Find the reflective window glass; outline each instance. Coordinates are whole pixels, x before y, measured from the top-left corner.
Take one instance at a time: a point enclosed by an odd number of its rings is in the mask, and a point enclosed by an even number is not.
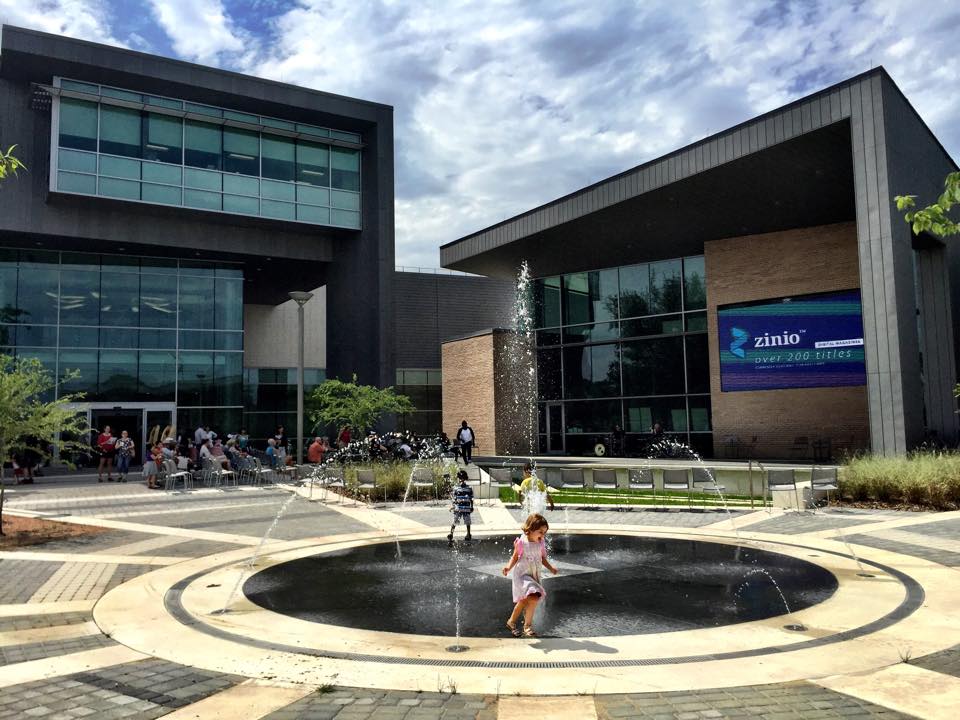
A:
[[[96,194],[97,180],[96,176],[61,171],[57,173],[57,189],[63,192],[89,194]]]
[[[179,346],[181,349],[196,350],[211,350],[215,349],[215,337],[216,333],[209,331],[181,331],[179,335]]]
[[[171,283],[171,278],[161,275],[142,274],[140,278],[140,305],[139,309],[140,325],[144,327],[172,328],[176,326],[177,298],[176,282]]]
[[[683,356],[683,338],[678,336],[627,342],[622,343],[623,382],[625,395],[652,395],[683,394],[685,386]]]
[[[682,308],[681,269],[681,260],[670,260],[650,264],[650,314],[656,314],[672,312],[679,312]]]
[[[182,192],[180,188],[167,185],[160,185],[147,183],[143,183],[141,187],[141,199],[146,202],[156,203],[168,205],[180,205],[182,202]]]
[[[135,327],[139,325],[140,289],[140,274],[110,273],[105,272],[101,284],[100,325],[127,326]]]
[[[706,313],[703,312],[689,313],[685,316],[686,324],[686,330],[689,332],[706,332],[707,328],[707,320]]]
[[[621,324],[623,338],[666,334],[681,333],[683,329],[682,315],[677,314],[624,320]]]
[[[103,105],[100,109],[100,152],[115,155],[137,158],[141,157],[141,112],[132,109]]]
[[[140,183],[136,181],[101,177],[98,182],[98,194],[108,197],[113,197],[131,200],[140,200]]]
[[[555,327],[561,325],[560,316],[560,287],[561,281],[559,276],[535,280],[532,286],[533,290],[534,320],[536,327]]]
[[[222,132],[219,126],[194,121],[186,120],[184,131],[184,164],[188,166],[216,170],[221,170]]]
[[[99,156],[99,170],[100,174],[112,177],[139,180],[141,164],[138,160],[105,156]]]
[[[98,393],[103,400],[123,399],[134,399],[137,394],[138,372],[137,352],[132,350],[101,350],[99,358],[99,372]]]
[[[620,318],[626,318],[647,315],[650,311],[650,288],[649,265],[644,264],[619,268],[620,300]]]
[[[17,300],[17,271],[16,267],[4,267],[0,266],[0,323],[12,323],[16,322],[19,315],[16,304]]]
[[[561,344],[561,331],[558,329],[551,329],[547,330],[538,330],[536,333],[536,341],[538,346],[544,346],[557,345]]]
[[[617,346],[612,344],[563,348],[564,398],[606,397],[620,395],[620,376]]]
[[[60,103],[59,134],[59,145],[63,147],[92,151],[97,151],[97,141],[98,111],[96,103],[87,102],[65,98],[61,98]]]
[[[264,134],[262,138],[262,150],[263,154],[261,172],[261,177],[287,181],[294,181],[296,173],[296,144],[294,139]]]
[[[214,405],[213,352],[180,352],[179,357],[179,374],[177,390],[177,404],[191,406]]]
[[[662,429],[667,432],[683,433],[687,431],[686,397],[670,397],[668,398],[653,398],[625,401],[626,428],[627,432],[650,433],[654,424],[659,423]]]
[[[563,328],[563,343],[566,344],[615,340],[619,338],[619,330],[618,323],[614,322],[612,323],[599,323],[588,325],[572,326]]]
[[[144,116],[144,145],[142,155],[144,159],[177,164],[182,163],[183,123],[182,119],[159,114],[147,113]]]
[[[708,432],[712,429],[710,413],[710,396],[701,396],[699,397],[690,397],[688,401],[689,403],[689,417],[690,415],[689,427],[692,432]]]
[[[710,393],[710,382],[708,336],[704,334],[689,335],[685,338],[686,348],[687,380],[687,393]]]
[[[58,153],[58,168],[62,170],[71,170],[86,173],[97,173],[97,155],[89,153],[69,150],[60,150]]]
[[[68,371],[75,370],[80,373],[78,378],[63,383],[60,388],[60,394],[82,392],[92,395],[97,394],[97,382],[98,350],[60,350],[59,355],[59,363],[61,379],[67,376]]]
[[[138,394],[141,399],[151,401],[174,400],[176,373],[176,354],[172,351],[163,352],[151,351],[140,351],[139,356],[138,381]]]
[[[180,276],[179,299],[180,327],[195,329],[212,329],[216,328],[215,311],[215,285],[214,278]]]
[[[145,349],[168,349],[177,347],[177,342],[176,333],[171,330],[147,329],[141,329],[139,336],[139,347]]]
[[[29,275],[29,282],[23,281],[19,282],[17,288],[17,307],[19,312],[18,321],[25,323],[56,324],[57,320],[59,273],[54,269],[44,269],[38,268],[27,271],[21,267],[20,273]]]
[[[609,432],[615,424],[621,424],[621,402],[618,400],[608,401],[584,401],[565,403],[564,408],[565,431],[570,434]]]
[[[296,147],[296,181],[318,186],[326,187],[330,186],[329,165],[329,150],[327,146],[298,140]]]
[[[588,273],[576,273],[563,276],[563,324],[579,324],[589,322],[591,318],[588,277]]]
[[[24,324],[19,326],[16,336],[17,346],[49,347],[53,347],[57,346],[58,328],[52,325],[40,325]]]
[[[296,219],[299,221],[320,224],[330,224],[330,210],[325,207],[319,207],[311,205],[304,205],[298,204],[296,207]]]
[[[79,327],[62,325],[59,330],[59,344],[61,347],[74,348],[95,348],[100,346],[100,327]]]
[[[223,170],[227,172],[255,176],[259,175],[260,169],[259,133],[235,128],[223,127]]]
[[[537,354],[537,367],[538,399],[543,400],[556,400],[561,398],[562,385],[561,364],[561,351],[558,347],[554,349],[540,350]]]
[[[61,274],[60,303],[60,320],[61,324],[80,325],[100,325],[101,276],[99,271],[64,270]]]
[[[684,306],[686,310],[697,309],[702,309],[706,307],[706,292],[704,256],[683,259],[684,277]]]
[[[358,191],[360,190],[360,154],[358,150],[334,147],[331,150],[331,187],[340,189]]]
[[[215,375],[216,405],[238,405],[242,403],[242,361],[243,357],[241,353],[216,353],[214,371]]]

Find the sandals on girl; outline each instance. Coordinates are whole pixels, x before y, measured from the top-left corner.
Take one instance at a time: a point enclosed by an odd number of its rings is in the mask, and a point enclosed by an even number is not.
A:
[[[511,634],[515,637],[521,637],[521,630],[514,624],[507,622],[506,624],[507,628],[511,631]]]
[[[522,632],[522,636],[528,638],[534,638],[538,636],[533,629],[529,627],[525,627]]]

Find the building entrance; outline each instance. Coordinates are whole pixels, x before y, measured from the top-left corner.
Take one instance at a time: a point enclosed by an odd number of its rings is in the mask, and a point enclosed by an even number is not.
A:
[[[175,408],[172,404],[150,404],[146,407],[133,407],[103,403],[94,403],[88,406],[88,422],[92,430],[91,444],[95,444],[97,436],[106,426],[110,426],[113,435],[118,438],[123,430],[127,431],[136,444],[136,451],[131,463],[135,465],[142,464],[145,453],[151,444],[174,434],[173,420]]]

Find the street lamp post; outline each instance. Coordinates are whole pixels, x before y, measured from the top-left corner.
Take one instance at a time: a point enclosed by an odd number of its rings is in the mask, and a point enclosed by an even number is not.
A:
[[[305,332],[304,319],[304,304],[313,297],[313,293],[302,291],[293,291],[288,293],[290,298],[298,304],[298,363],[297,386],[297,465],[303,465],[303,442],[304,432],[303,423],[304,401],[304,336]]]

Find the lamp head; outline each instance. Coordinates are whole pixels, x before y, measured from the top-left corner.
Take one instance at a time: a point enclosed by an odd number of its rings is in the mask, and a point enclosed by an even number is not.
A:
[[[301,291],[292,291],[288,293],[289,297],[302,306],[312,298],[313,294],[309,292]]]

